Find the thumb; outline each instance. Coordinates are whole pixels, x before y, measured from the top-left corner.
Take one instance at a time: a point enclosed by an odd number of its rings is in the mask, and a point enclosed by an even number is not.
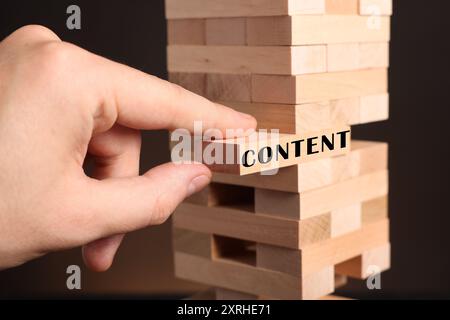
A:
[[[178,164],[168,163],[152,169],[142,176],[130,178],[108,179],[101,181],[90,179],[83,193],[84,212],[89,215],[89,220],[93,222],[94,239],[125,233],[144,228],[148,226],[162,224],[185,198],[202,189],[210,182],[211,173],[207,167],[201,164]]]

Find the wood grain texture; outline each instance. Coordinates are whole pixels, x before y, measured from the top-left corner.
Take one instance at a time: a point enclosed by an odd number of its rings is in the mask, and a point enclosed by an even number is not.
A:
[[[171,45],[206,45],[205,33],[206,35],[205,23],[205,19],[182,19],[180,20],[168,20],[167,24],[168,44]]]
[[[311,273],[302,277],[297,277],[284,273],[246,265],[224,260],[222,261],[211,261],[207,259],[179,252],[175,252],[175,270],[176,276],[181,278],[231,290],[243,292],[255,295],[267,296],[276,299],[317,299],[334,292],[334,273],[333,268],[329,268],[321,273],[322,278],[319,286],[317,280],[318,276],[315,276]],[[316,275],[321,272],[315,272]]]
[[[313,46],[298,46],[294,47],[284,46],[261,47],[247,46],[201,46],[179,45],[170,45],[168,48],[168,68],[169,72],[188,72],[211,73],[248,74],[252,73],[267,74],[296,75],[326,72],[326,46],[321,45]]]
[[[388,90],[388,78],[387,69],[371,69],[369,70],[363,70],[340,72],[292,76],[274,75],[254,75],[252,78],[252,101],[266,103],[297,104],[302,104],[343,99],[371,95],[385,94]]]
[[[251,75],[243,74],[206,74],[206,97],[211,100],[220,101],[234,101],[251,102]]]
[[[214,19],[206,19],[206,45],[246,45],[247,41],[246,32],[246,18],[218,18]]]
[[[204,233],[195,232],[188,230],[177,228],[172,228],[172,238],[174,251],[178,251],[202,257],[212,259],[213,255],[212,246],[212,235]]]
[[[347,261],[364,253],[385,245],[389,240],[388,219],[364,227],[359,230],[334,239],[324,241],[316,245],[312,245],[299,251],[297,255],[291,260],[294,265],[301,266],[296,276],[288,273],[252,266],[227,260],[219,260],[213,261],[209,259],[180,252],[175,252],[175,271],[177,276],[188,280],[201,282],[206,284],[233,290],[280,299],[312,299],[321,297],[334,291],[334,274],[329,267]],[[314,290],[308,291],[308,285],[330,289],[332,291],[325,293]],[[284,266],[271,264],[271,269],[280,267],[284,270],[289,270]],[[329,281],[317,281],[320,275]],[[272,263],[274,259],[269,259],[268,263]],[[280,249],[274,246],[274,250]],[[326,275],[331,276],[329,280]]]
[[[368,277],[387,270],[390,268],[391,262],[391,247],[389,243],[382,246],[368,250],[363,253],[359,256],[352,259],[346,261],[335,266],[336,273],[356,279],[367,279]]]
[[[379,171],[347,180],[322,188],[300,193],[291,193],[261,189],[255,189],[255,212],[262,214],[286,217],[293,219],[302,220],[321,215],[330,212],[335,216],[335,230],[332,232],[338,234],[343,232],[344,226],[340,226],[339,215],[344,215],[344,219],[351,218],[356,220],[345,227],[356,228],[361,225],[361,209],[357,207],[353,208],[353,205],[381,197],[387,195],[388,189],[388,182],[387,171]],[[344,223],[349,222],[345,220]]]
[[[389,17],[379,17],[377,21],[377,27],[373,28],[366,17],[357,15],[316,15],[312,16],[272,17],[263,17],[249,18],[247,22],[247,43],[252,46],[286,46],[349,43],[384,42],[386,43],[390,41],[390,21]]]
[[[195,18],[224,17],[237,17],[260,16],[295,15],[312,14],[321,14],[325,13],[325,0],[188,0],[166,0],[166,17],[170,19]]]
[[[282,246],[297,249],[305,245],[321,241],[330,237],[330,215],[325,215],[302,221],[298,221],[280,218],[254,214],[250,211],[228,207],[206,207],[185,203],[176,210],[173,219],[174,226],[177,228],[206,233],[212,233],[218,235],[245,240]]]
[[[362,208],[362,224],[365,225],[388,218],[388,196],[385,196],[363,203]]]
[[[329,158],[310,162],[295,166],[280,169],[276,175],[268,176],[256,174],[245,176],[239,176],[231,174],[217,173],[213,174],[213,182],[245,186],[278,191],[297,193],[312,190],[347,180],[351,178],[381,170],[387,169],[388,157],[388,145],[385,143],[354,140],[352,143],[351,151],[348,155]]]
[[[360,230],[339,237],[326,240],[320,243],[314,244],[302,249],[301,263],[302,273],[304,275],[316,272],[325,266],[330,265],[335,265],[360,255],[364,252],[384,245],[389,242],[389,220],[383,220],[378,222],[363,226]]]
[[[218,101],[218,103],[228,106],[238,111],[249,114],[255,117],[258,124],[257,129],[278,129],[280,133],[293,134],[300,134],[305,132],[324,129],[338,125],[347,125],[349,126],[387,120],[389,117],[389,98],[388,94],[377,95],[335,100],[328,102],[322,102],[296,105],[292,104],[258,103],[230,101]],[[224,85],[225,89],[221,91],[222,95],[232,99],[239,98],[244,99],[247,92],[246,81],[234,89],[234,85],[228,86]]]

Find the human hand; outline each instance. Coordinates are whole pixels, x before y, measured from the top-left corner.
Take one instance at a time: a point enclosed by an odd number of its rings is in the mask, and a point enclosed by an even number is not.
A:
[[[241,128],[248,129],[257,126],[253,118],[216,104],[167,82],[95,55],[61,40],[47,28],[36,26],[29,26],[20,29],[0,43],[0,269],[16,266],[50,252],[84,245],[83,256],[87,265],[97,271],[109,269],[122,238],[122,234],[164,222],[183,199],[207,185],[211,176],[210,170],[200,164],[184,165],[166,164],[153,169],[139,177],[140,130],[188,128],[192,131],[194,121],[202,120],[204,129],[215,128],[221,130]],[[93,156],[95,164],[94,177],[87,177],[82,168],[87,153]]]

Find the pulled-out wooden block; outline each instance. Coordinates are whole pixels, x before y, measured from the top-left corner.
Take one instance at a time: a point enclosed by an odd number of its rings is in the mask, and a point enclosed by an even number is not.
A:
[[[272,46],[287,46],[310,45],[340,43],[390,42],[390,17],[377,17],[377,26],[373,27],[367,17],[355,15],[315,15],[313,16],[295,16],[273,17],[263,17],[249,18],[247,21],[247,43],[252,46],[259,46],[263,45]]]
[[[331,15],[335,14],[356,15],[359,13],[359,0],[326,0],[326,13]]]
[[[220,18],[216,19],[206,19],[206,45],[246,45],[246,18]]]
[[[300,220],[305,219],[329,212],[344,208],[350,212],[343,211],[334,213],[337,221],[340,213],[354,219],[358,216],[358,208],[347,207],[387,195],[388,191],[388,175],[387,171],[379,171],[377,172],[368,174],[322,188],[300,193],[291,193],[261,189],[255,189],[255,212],[261,214],[266,214],[280,216]],[[338,221],[335,233],[341,233]],[[361,224],[360,219],[355,221],[350,225]]]
[[[182,19],[180,20],[168,20],[167,28],[168,40],[169,45],[206,45],[205,34],[205,19]]]
[[[221,17],[237,17],[260,16],[294,15],[313,14],[321,14],[325,13],[325,0],[188,0],[166,0],[166,17],[169,19]]]
[[[297,75],[326,72],[326,46],[322,45],[310,46],[297,46],[293,47],[287,46],[265,46],[261,47],[247,46],[202,46],[180,45],[170,45],[168,48],[168,70],[171,72],[190,72],[213,73],[246,74],[254,73],[263,74]]]
[[[368,96],[353,98],[336,100],[329,102],[322,102],[296,105],[292,104],[255,103],[245,102],[218,101],[220,103],[230,107],[238,111],[249,114],[256,118],[258,125],[257,129],[267,129],[265,130],[278,129],[280,133],[293,134],[300,134],[304,132],[329,128],[340,124],[349,126],[387,120],[389,117],[389,98],[387,94]],[[237,90],[248,92],[244,86],[240,86]],[[222,91],[223,94],[231,93],[233,87],[232,85],[229,91]]]
[[[291,250],[292,256],[291,260],[284,260],[282,252],[285,248],[273,247],[271,253],[266,252],[268,260],[260,258],[259,262],[269,264],[264,268],[227,259],[219,259],[213,260],[179,251],[175,252],[175,271],[177,276],[181,278],[231,290],[278,299],[312,299],[319,298],[334,291],[334,284],[335,280],[333,266],[358,256],[365,252],[384,245],[389,241],[388,219],[365,226],[360,230],[332,239],[326,240],[317,244],[311,245],[301,250]],[[288,267],[282,264],[288,261],[292,264]],[[275,258],[270,258],[270,254],[276,254]],[[280,264],[273,264],[276,259]],[[277,267],[284,271],[276,271]],[[291,273],[283,272],[291,269]],[[323,290],[328,292],[319,292]]]
[[[217,173],[213,173],[213,181],[217,183],[230,184],[285,192],[298,193],[320,188],[353,178],[362,175],[378,171],[387,169],[388,163],[388,147],[387,143],[354,140],[352,143],[351,152],[347,155],[332,157],[285,168],[280,169],[277,174],[272,176],[256,174],[244,176],[240,176],[231,174]]]
[[[360,15],[377,16],[388,16],[392,15],[393,11],[393,1],[391,0],[359,0],[360,2]]]
[[[388,270],[390,267],[391,247],[389,243],[382,246],[368,250],[363,253],[359,256],[339,264],[335,268],[336,273],[347,276],[351,278],[360,279],[365,279],[369,277],[384,271]]]
[[[302,104],[343,99],[348,98],[382,94],[388,93],[388,76],[387,69],[371,69],[369,70],[363,70],[315,74],[294,76],[272,75],[254,75],[252,78],[252,101],[266,103],[297,104]]]
[[[230,173],[241,175],[246,175],[254,173],[271,171],[270,175],[274,175],[279,168],[281,168],[337,155],[347,154],[350,150],[351,138],[351,131],[349,127],[345,126],[337,126],[332,129],[294,135],[258,132],[246,137],[224,140],[215,140],[206,142],[203,151],[203,162],[210,167],[211,171]]]

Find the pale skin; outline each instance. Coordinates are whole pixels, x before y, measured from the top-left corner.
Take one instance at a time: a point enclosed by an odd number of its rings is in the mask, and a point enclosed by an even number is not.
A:
[[[194,121],[203,121],[203,129],[216,128],[225,133],[226,129],[253,129],[256,125],[256,119],[207,100],[179,87],[131,68],[95,55],[73,45],[61,41],[52,31],[40,26],[28,26],[18,30],[0,43],[0,269],[15,267],[50,252],[82,246],[83,257],[87,266],[96,271],[105,271],[110,267],[124,235],[129,232],[165,222],[180,202],[190,195],[202,189],[210,182],[211,172],[203,164],[166,164],[155,168],[139,177],[139,159],[141,143],[140,130],[187,128],[193,130]],[[94,158],[95,169],[91,178],[83,171],[83,163],[88,154]]]

